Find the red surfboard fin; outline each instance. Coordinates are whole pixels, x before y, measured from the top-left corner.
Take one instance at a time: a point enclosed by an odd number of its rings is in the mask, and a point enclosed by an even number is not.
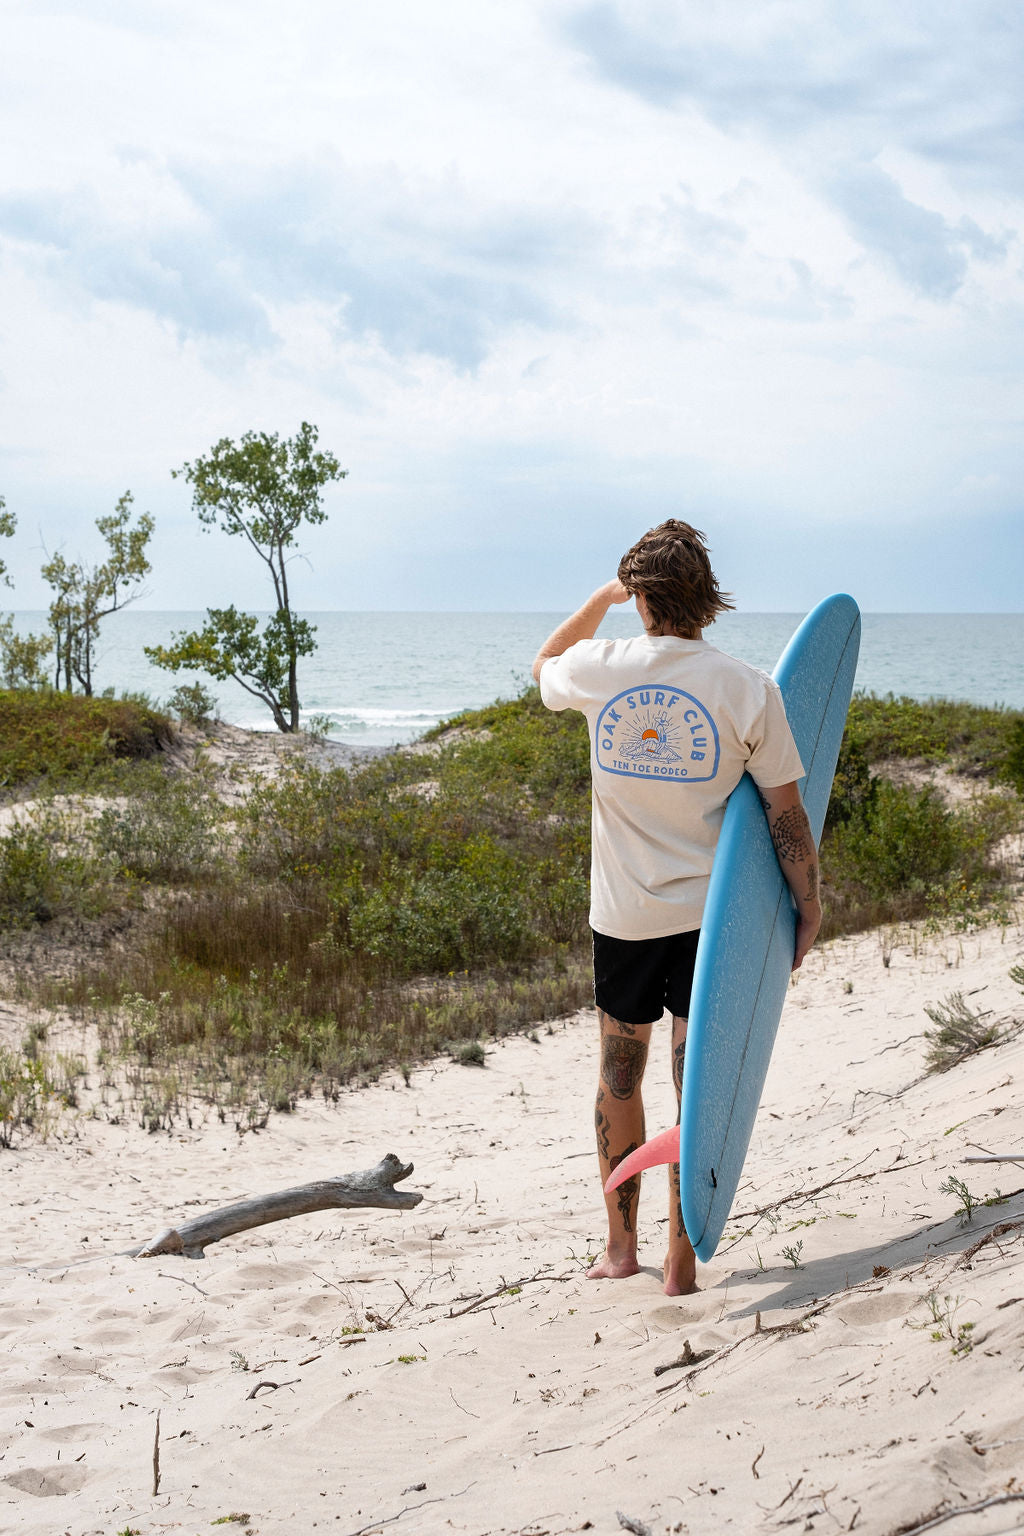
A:
[[[605,1192],[609,1193],[633,1175],[654,1166],[680,1162],[680,1128],[676,1125],[650,1139],[622,1160],[609,1177],[604,1187]]]

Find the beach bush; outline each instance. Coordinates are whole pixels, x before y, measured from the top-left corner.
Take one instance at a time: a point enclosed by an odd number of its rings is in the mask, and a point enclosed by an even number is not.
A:
[[[217,699],[199,681],[188,684],[182,684],[172,691],[168,699],[168,709],[179,718],[182,723],[198,727],[208,724],[214,716],[217,706]]]
[[[36,1131],[64,1107],[76,1104],[76,1086],[85,1069],[81,1058],[61,1054],[53,1058],[39,1051],[35,1043],[19,1052],[0,1043],[0,1149],[10,1149],[18,1132]]]
[[[1006,751],[1000,766],[1000,777],[1013,786],[1019,796],[1024,797],[1024,719],[1017,719],[1011,724]]]
[[[872,793],[826,833],[822,847],[825,918],[821,937],[826,938],[884,923],[929,915],[948,915],[968,925],[1006,883],[1007,875],[995,852],[1001,839],[1020,826],[1019,809],[1002,795],[985,796],[957,808],[948,807],[933,788],[916,789],[881,778],[874,781]]]
[[[925,1012],[935,1027],[923,1033],[927,1044],[926,1060],[928,1072],[944,1072],[968,1056],[997,1043],[1002,1035],[999,1026],[968,1006],[961,992],[953,992],[941,1003],[925,1005]]]
[[[59,915],[93,916],[103,910],[108,898],[109,872],[84,846],[77,845],[63,818],[43,811],[32,820],[18,820],[0,839],[0,928],[20,928],[48,922]]]
[[[46,689],[0,689],[0,788],[9,788],[40,779],[52,784],[117,758],[142,759],[155,755],[170,732],[170,720],[146,700],[135,697],[80,696]]]
[[[852,700],[845,731],[844,746],[859,749],[869,763],[879,763],[889,759],[917,759],[946,764],[961,772],[988,778],[997,778],[1015,736],[1024,726],[1024,716],[1020,711],[943,699],[917,700],[904,696],[857,693]]]
[[[191,883],[205,879],[216,863],[219,852],[219,834],[225,817],[204,776],[172,779],[158,771],[139,792],[105,807],[97,817],[92,833],[96,848],[115,862],[121,872],[144,880],[172,883]]]

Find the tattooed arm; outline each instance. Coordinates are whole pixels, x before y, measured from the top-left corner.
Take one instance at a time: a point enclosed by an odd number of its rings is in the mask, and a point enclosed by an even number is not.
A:
[[[759,790],[779,864],[794,899],[797,915],[796,941],[793,968],[797,969],[814,942],[822,917],[819,888],[819,868],[817,851],[796,782],[777,787]]]

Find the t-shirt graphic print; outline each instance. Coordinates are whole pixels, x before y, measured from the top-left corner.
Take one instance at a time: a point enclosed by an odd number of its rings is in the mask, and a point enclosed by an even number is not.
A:
[[[591,926],[600,933],[623,939],[655,938],[699,928],[711,867],[726,802],[745,770],[765,789],[797,780],[804,774],[776,683],[764,673],[700,640],[647,635],[627,640],[583,640],[543,665],[540,676],[541,697],[550,709],[578,708],[588,720],[591,749],[592,803]]]
[[[720,746],[718,729],[709,710],[693,695],[676,688],[636,687],[622,691],[607,703],[599,715],[595,730],[596,765],[605,772],[661,778],[678,782],[703,782],[714,778],[718,769]]]

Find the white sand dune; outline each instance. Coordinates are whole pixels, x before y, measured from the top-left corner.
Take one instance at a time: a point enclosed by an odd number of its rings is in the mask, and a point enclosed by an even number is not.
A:
[[[626,1282],[586,1282],[581,1266],[601,1240],[601,1206],[590,1127],[596,1060],[592,1014],[490,1048],[483,1070],[444,1063],[344,1095],[336,1106],[313,1100],[249,1135],[214,1120],[168,1134],[79,1116],[46,1141],[0,1153],[5,1202],[0,1329],[7,1359],[0,1384],[0,1531],[77,1536],[248,1529],[260,1533],[549,1533],[633,1530],[693,1532],[911,1532],[942,1511],[940,1530],[986,1534],[1024,1527],[1024,1163],[965,1167],[971,1148],[1024,1151],[1024,1037],[1014,1037],[941,1075],[924,1076],[924,1005],[957,990],[1002,1021],[1024,1017],[1024,999],[1006,974],[1022,958],[1024,935],[1016,928],[885,946],[875,934],[816,951],[792,988],[733,1221],[695,1296],[667,1299],[660,1288],[666,1176],[646,1174],[641,1213],[643,1271]],[[416,1165],[408,1184],[426,1196],[415,1212],[323,1212],[225,1240],[200,1261],[127,1258],[118,1251],[203,1208],[376,1163],[387,1150]],[[672,1120],[667,1035],[656,1036],[647,1114],[652,1132]],[[956,1199],[939,1189],[952,1173],[979,1196],[1017,1191],[960,1226]],[[153,1446],[159,1411],[161,1482],[153,1496]],[[17,1035],[22,1022],[8,1010],[0,1024]]]

